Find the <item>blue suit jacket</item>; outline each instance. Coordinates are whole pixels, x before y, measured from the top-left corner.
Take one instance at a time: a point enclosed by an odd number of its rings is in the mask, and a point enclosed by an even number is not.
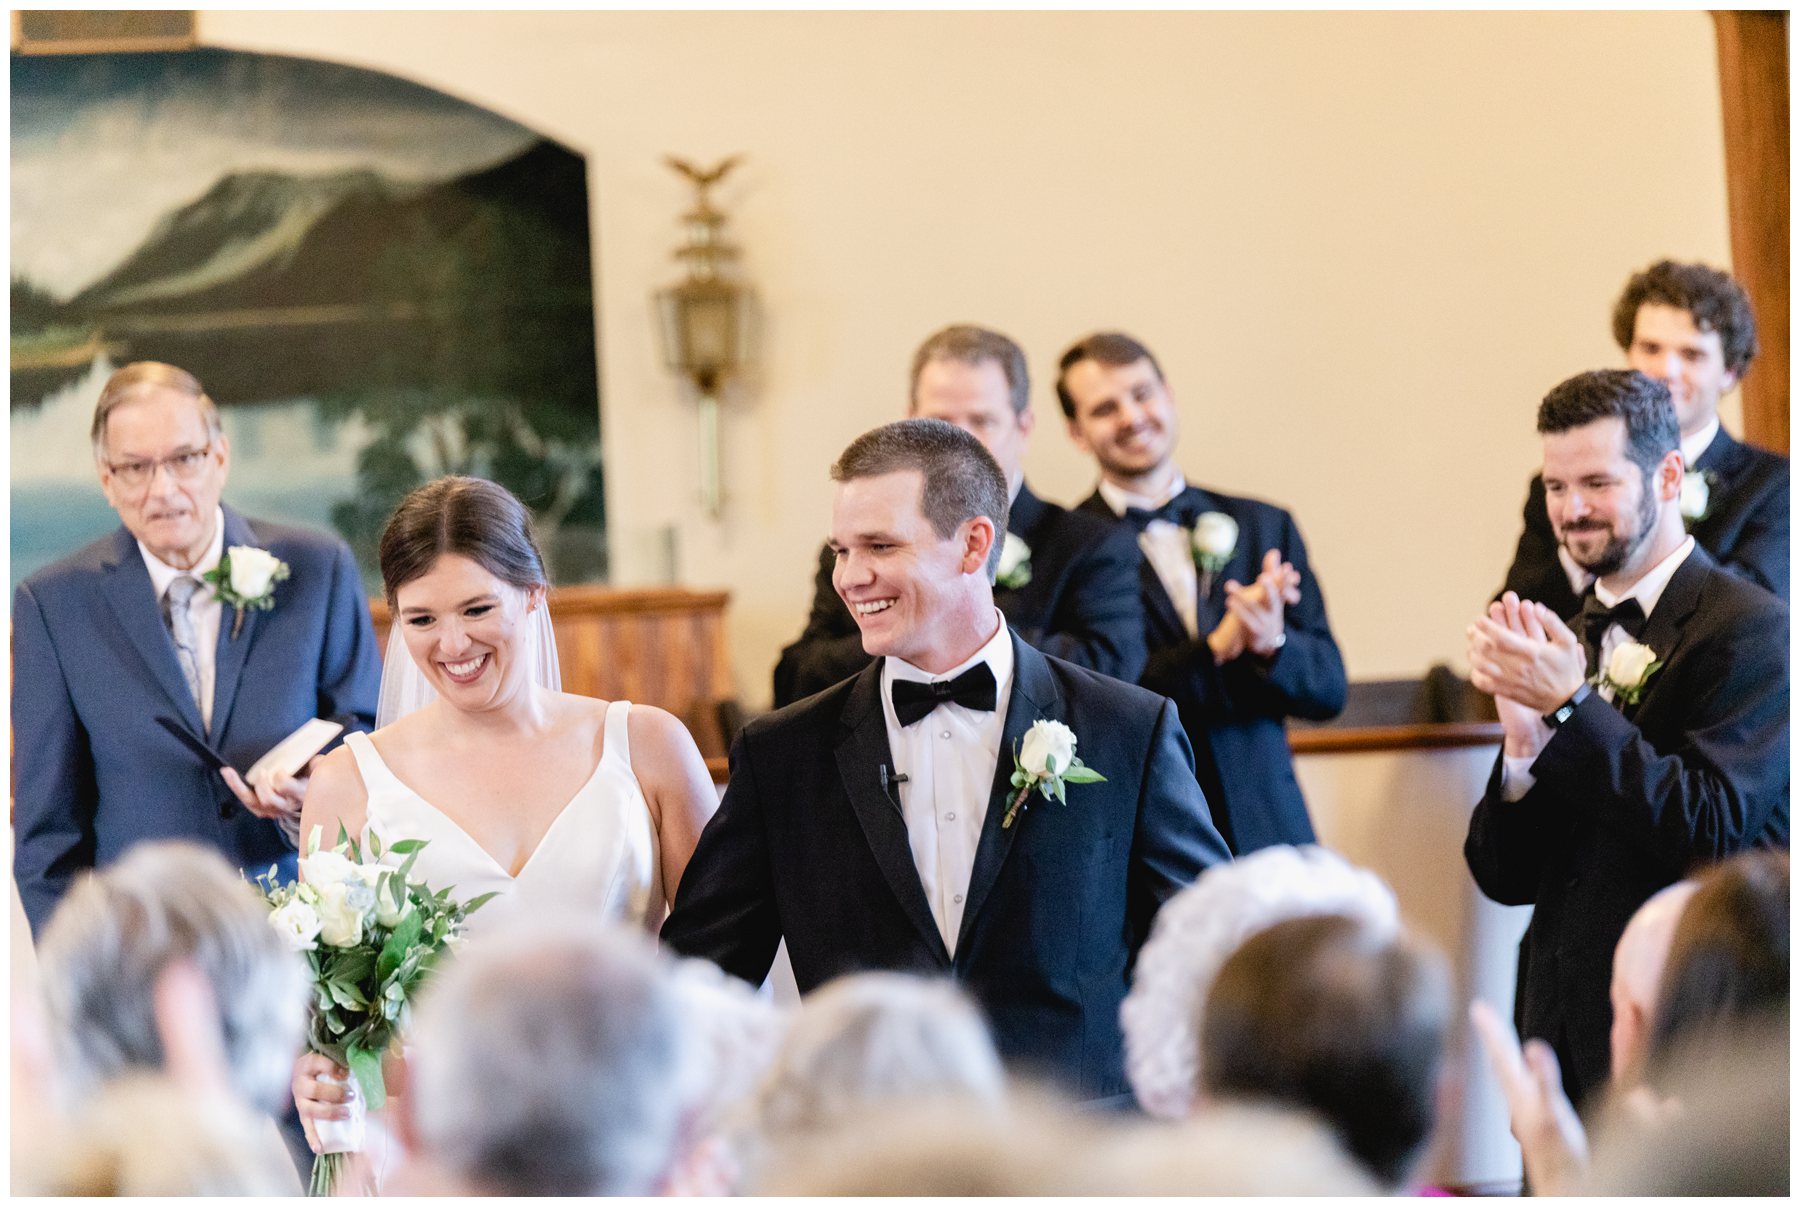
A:
[[[1237,855],[1272,845],[1313,843],[1316,839],[1294,772],[1285,723],[1288,716],[1325,721],[1341,712],[1347,700],[1347,673],[1329,625],[1323,595],[1296,524],[1288,512],[1272,504],[1189,486],[1184,496],[1198,512],[1221,511],[1239,524],[1237,549],[1197,601],[1200,638],[1190,637],[1152,564],[1140,555],[1139,574],[1150,655],[1139,684],[1174,700],[1195,751],[1196,772],[1220,830]],[[1286,644],[1267,662],[1248,654],[1218,667],[1203,637],[1225,617],[1225,581],[1254,582],[1267,549],[1276,548],[1301,574],[1301,601],[1285,609]],[[1114,515],[1097,490],[1080,507],[1097,515]]]
[[[1136,956],[1160,905],[1209,867],[1230,860],[1193,775],[1191,750],[1171,705],[1149,692],[1039,653],[1013,634],[1015,667],[1002,740],[954,957],[946,949],[920,883],[900,805],[884,789],[880,770],[893,765],[879,693],[881,660],[823,692],[751,722],[733,745],[730,783],[719,810],[703,833],[660,937],[676,952],[706,958],[751,983],[762,981],[784,936],[802,993],[840,975],[870,968],[954,977],[980,1003],[1008,1062],[1055,1078],[1086,1099],[1114,1097],[1126,1091],[1119,1012]],[[1035,796],[1010,827],[1002,828],[1016,744],[1036,719],[1063,720],[1078,736],[1080,757],[1108,780],[1068,787],[1066,807]]]
[[[273,822],[254,817],[240,806],[212,767],[154,721],[164,715],[204,740],[241,772],[305,720],[318,716],[366,730],[372,727],[379,686],[379,666],[369,611],[353,558],[344,542],[315,532],[250,520],[225,507],[225,544],[263,546],[291,567],[291,577],[276,585],[272,610],[248,612],[235,640],[230,606],[221,621],[211,728],[204,731],[136,541],[124,527],[23,581],[14,595],[13,688],[15,876],[34,934],[39,933],[77,872],[115,860],[134,842],[180,837],[212,845],[239,866],[258,872],[276,862],[291,877],[294,854]]]

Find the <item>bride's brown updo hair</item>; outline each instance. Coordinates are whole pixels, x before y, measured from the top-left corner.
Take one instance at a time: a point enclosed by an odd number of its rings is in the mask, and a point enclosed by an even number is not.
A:
[[[549,583],[540,552],[532,534],[529,511],[508,489],[486,479],[464,476],[445,476],[414,489],[402,501],[382,532],[378,553],[387,601],[392,609],[398,588],[428,573],[443,554],[457,554],[473,560],[501,580],[524,591]]]

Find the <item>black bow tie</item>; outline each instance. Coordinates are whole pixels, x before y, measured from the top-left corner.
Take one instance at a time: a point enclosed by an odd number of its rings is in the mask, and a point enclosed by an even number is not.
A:
[[[978,711],[993,711],[996,707],[997,687],[993,672],[984,660],[953,679],[930,683],[896,679],[892,682],[892,695],[895,713],[902,726],[910,726],[925,717],[940,704],[950,702]]]
[[[1615,623],[1635,641],[1647,620],[1640,604],[1636,598],[1627,598],[1610,608],[1600,602],[1596,593],[1591,588],[1584,597],[1578,619],[1584,644],[1587,648],[1590,674],[1597,671],[1600,652],[1605,634]]]
[[[1185,491],[1153,510],[1127,506],[1123,518],[1140,532],[1144,531],[1152,520],[1162,520],[1184,527],[1191,527],[1196,517],[1194,506],[1187,500]]]

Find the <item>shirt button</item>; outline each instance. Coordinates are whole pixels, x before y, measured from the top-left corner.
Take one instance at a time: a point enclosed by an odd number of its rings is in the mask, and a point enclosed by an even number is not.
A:
[[[960,894],[956,894],[953,898],[954,903],[958,903],[959,904],[963,902],[963,896]]]
[[[945,820],[950,821],[954,821],[957,815],[953,812],[948,812],[945,816]]]
[[[941,731],[939,735],[941,739],[949,739],[951,735],[950,731]]]

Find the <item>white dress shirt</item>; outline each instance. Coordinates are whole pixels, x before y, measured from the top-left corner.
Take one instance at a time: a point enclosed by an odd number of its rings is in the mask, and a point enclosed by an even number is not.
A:
[[[1593,585],[1598,602],[1612,609],[1625,599],[1636,599],[1647,621],[1674,574],[1695,548],[1694,537],[1688,536],[1678,548],[1641,577],[1624,594],[1616,595],[1598,581]],[[1511,802],[1522,798],[1536,781],[1530,770],[1536,760],[1535,756],[1505,756],[1501,799]],[[1612,652],[1622,643],[1632,639],[1622,627],[1614,623],[1603,633],[1598,664],[1603,671]],[[1596,688],[1599,695],[1610,704],[1615,694],[1609,685]]]
[[[1191,532],[1167,520],[1156,519],[1150,521],[1138,537],[1138,543],[1169,596],[1190,638],[1198,638],[1198,578],[1193,552]],[[1169,488],[1158,496],[1139,495],[1125,490],[1103,478],[1098,488],[1102,500],[1121,518],[1130,507],[1153,511],[1179,496],[1187,487],[1184,475],[1177,471]]]
[[[908,778],[894,787],[908,831],[913,860],[925,895],[948,952],[954,955],[975,855],[987,811],[1003,734],[1015,660],[1010,633],[1000,612],[995,610],[996,632],[970,659],[942,675],[931,675],[900,659],[886,657],[881,674],[881,700],[894,771]],[[996,708],[991,712],[973,710],[956,703],[943,703],[912,726],[900,726],[892,703],[892,685],[897,679],[929,683],[952,679],[985,660],[996,681]]]
[[[195,566],[187,570],[180,570],[162,561],[139,540],[138,547],[149,574],[160,612],[161,602],[170,584],[178,577],[191,577],[200,582],[200,589],[190,598],[189,609],[194,622],[198,648],[195,652],[199,672],[200,696],[198,703],[204,728],[210,729],[216,674],[216,656],[223,606],[213,585],[200,576],[218,567],[223,555],[223,509],[215,508],[214,534],[206,552]]]
[[[1679,446],[1685,467],[1691,469],[1717,437],[1721,429],[1720,421],[1716,415],[1707,425],[1691,435],[1682,437]],[[1559,543],[1557,549],[1558,559],[1576,596],[1582,595],[1595,580],[1593,575],[1574,561],[1568,550]]]

